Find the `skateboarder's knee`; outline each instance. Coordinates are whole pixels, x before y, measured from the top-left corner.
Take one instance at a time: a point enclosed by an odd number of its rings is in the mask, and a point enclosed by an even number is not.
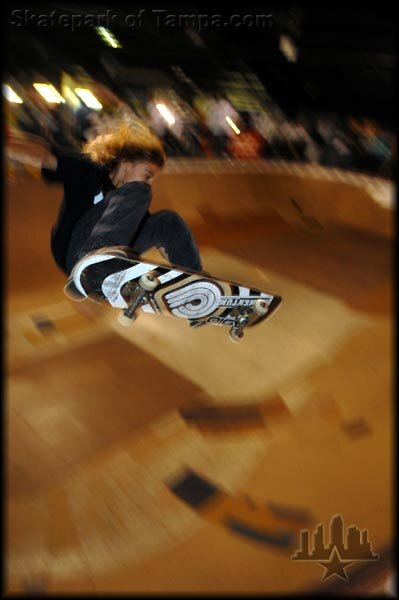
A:
[[[180,226],[185,224],[183,220],[180,216],[179,214],[174,211],[170,210],[163,210],[159,212],[158,211],[157,215],[162,221],[164,223],[171,227]]]
[[[151,187],[147,183],[143,182],[133,181],[125,184],[119,188],[118,187],[117,193],[118,199],[123,199],[124,203],[129,202],[136,207],[147,209],[149,207],[151,200]]]

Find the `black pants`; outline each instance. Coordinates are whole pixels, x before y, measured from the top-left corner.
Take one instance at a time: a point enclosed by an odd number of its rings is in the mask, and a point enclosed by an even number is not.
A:
[[[229,137],[226,133],[222,133],[212,136],[211,144],[213,152],[216,156],[220,157],[224,157],[228,155],[228,147]]]
[[[133,182],[124,185],[113,192],[107,202],[106,208],[100,214],[97,207],[93,207],[75,226],[68,249],[67,268],[69,273],[77,261],[91,251],[110,246],[128,246],[138,255],[153,247],[163,248],[170,263],[196,270],[202,270],[201,260],[197,246],[193,236],[185,221],[175,212],[166,210],[151,214],[147,211],[151,200],[151,189],[148,184],[140,182]]]

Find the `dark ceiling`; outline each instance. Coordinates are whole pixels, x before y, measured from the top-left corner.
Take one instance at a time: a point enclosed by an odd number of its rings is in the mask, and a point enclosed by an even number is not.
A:
[[[319,109],[374,117],[383,121],[394,120],[393,84],[396,55],[393,10],[388,3],[379,2],[372,8],[359,8],[354,4],[307,6],[298,2],[271,2],[250,6],[243,10],[198,6],[168,6],[167,14],[221,14],[225,18],[235,14],[271,14],[271,18],[266,27],[209,27],[169,26],[165,24],[165,13],[158,21],[147,7],[140,27],[130,27],[124,22],[126,15],[137,13],[144,5],[114,3],[110,5],[83,3],[18,3],[19,14],[15,15],[15,5],[8,5],[6,12],[6,73],[19,77],[36,71],[54,79],[60,70],[74,64],[79,64],[95,76],[104,78],[104,58],[135,69],[154,68],[171,72],[171,66],[177,65],[204,91],[216,88],[226,71],[254,72],[265,86],[268,92],[287,113],[294,113],[299,108]],[[38,15],[63,14],[93,15],[106,14],[107,9],[116,15],[110,28],[123,45],[122,49],[114,50],[105,46],[91,26],[79,26],[73,32],[70,26],[38,26]],[[288,34],[298,48],[297,62],[289,62],[279,49],[280,34]]]

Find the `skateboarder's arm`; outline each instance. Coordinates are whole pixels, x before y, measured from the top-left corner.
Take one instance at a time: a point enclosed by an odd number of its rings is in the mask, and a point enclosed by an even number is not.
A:
[[[62,183],[66,186],[73,188],[78,188],[85,184],[89,178],[98,176],[100,168],[89,159],[78,152],[67,150],[63,150],[59,148],[52,148],[48,155],[44,157],[41,170],[43,178],[47,181],[53,181]]]
[[[7,136],[6,147],[6,155],[12,160],[40,168],[43,177],[46,181],[62,183],[71,187],[79,187],[87,181],[88,177],[92,177],[98,171],[98,167],[88,158],[75,151],[52,146],[43,139],[35,135],[24,134],[14,131]]]

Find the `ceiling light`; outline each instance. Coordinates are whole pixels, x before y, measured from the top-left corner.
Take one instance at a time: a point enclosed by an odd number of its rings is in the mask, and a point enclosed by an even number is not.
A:
[[[89,89],[81,88],[75,88],[75,92],[78,97],[82,100],[87,107],[97,110],[103,109],[103,106]]]
[[[8,101],[12,103],[22,104],[23,100],[19,97],[9,85],[5,84],[3,84],[3,94]]]
[[[57,104],[65,102],[64,98],[57,92],[53,85],[49,84],[38,83],[34,83],[33,86],[44,99],[49,103],[57,103]]]

